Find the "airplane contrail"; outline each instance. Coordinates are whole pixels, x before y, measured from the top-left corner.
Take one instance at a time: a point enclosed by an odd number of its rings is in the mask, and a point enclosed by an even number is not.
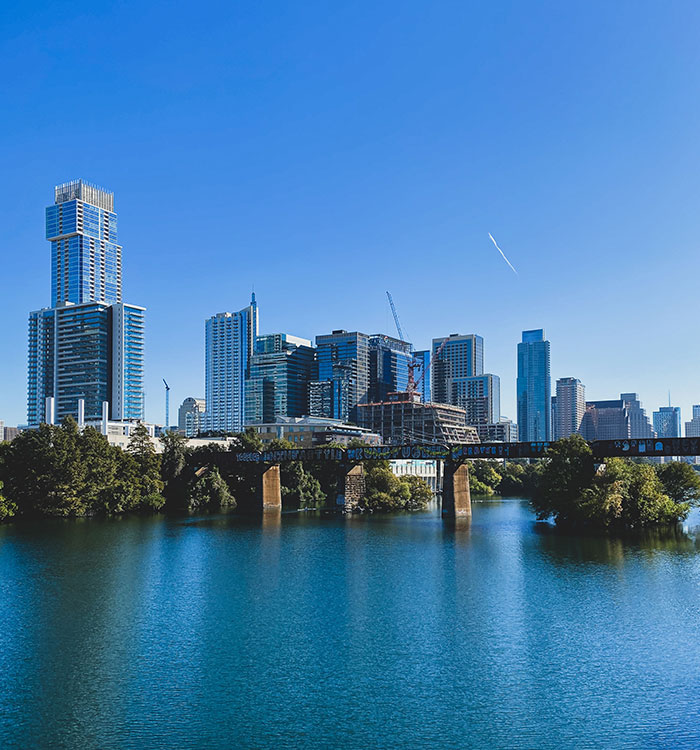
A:
[[[496,241],[493,237],[489,231],[488,235],[494,245],[500,254],[508,265],[513,271],[517,275],[519,275],[517,271],[498,245]]]

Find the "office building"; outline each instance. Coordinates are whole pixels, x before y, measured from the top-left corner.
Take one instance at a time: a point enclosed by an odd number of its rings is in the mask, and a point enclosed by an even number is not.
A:
[[[586,402],[586,408],[580,429],[580,433],[587,441],[627,439],[631,437],[631,423],[629,410],[626,402],[622,399],[615,400],[605,400]]]
[[[117,225],[113,194],[78,180],[55,188],[55,204],[46,209],[46,237],[51,242],[52,270],[51,306],[29,314],[28,359],[28,425],[33,427],[45,420],[47,400],[51,399],[51,416],[58,423],[68,416],[78,419],[78,404],[82,403],[84,421],[102,419],[104,402],[108,404],[109,418],[118,421],[142,420],[144,416],[144,370],[145,308],[122,303],[121,248],[117,243]]]
[[[467,426],[465,410],[453,405],[421,402],[419,394],[404,392],[390,394],[387,401],[358,405],[357,410],[358,424],[381,435],[385,444],[424,443],[467,443],[480,442],[475,427]]]
[[[634,439],[641,439],[652,438],[656,436],[648,417],[645,411],[642,407],[638,394],[634,393],[622,393],[620,396],[627,408],[630,420],[630,437]]]
[[[246,385],[245,401],[246,405],[245,424],[262,422],[271,423],[278,417],[299,417],[308,414],[308,404],[309,384],[313,376],[315,364],[313,348],[310,341],[287,334],[280,333],[258,336],[255,345],[255,351],[251,359],[249,376]]]
[[[481,442],[518,442],[518,436],[517,425],[509,419],[502,417],[499,422],[477,425],[477,433]]]
[[[685,423],[685,437],[700,437],[700,405],[692,405],[692,419]]]
[[[483,337],[474,334],[464,335],[454,333],[447,337],[432,339],[431,397],[436,403],[452,404],[456,403],[453,397],[454,385],[464,379],[483,374],[484,370]],[[439,350],[441,356],[435,357]]]
[[[206,403],[205,428],[207,432],[242,432],[245,420],[245,405],[246,381],[250,374],[250,365],[258,330],[258,312],[254,293],[250,305],[237,312],[223,312],[210,317],[205,324],[205,399]]]
[[[13,440],[17,436],[21,430],[17,427],[5,426],[4,421],[0,420],[0,442]]]
[[[339,419],[343,421],[355,421],[357,405],[369,402],[370,370],[370,338],[367,334],[339,329],[329,334],[316,337],[317,378],[309,385],[309,411],[312,416]]]
[[[451,386],[450,403],[465,409],[467,425],[476,426],[497,423],[500,419],[500,377],[490,374],[485,374],[469,377],[454,379]]]
[[[585,387],[577,378],[567,377],[556,380],[556,396],[552,398],[553,404],[552,416],[553,424],[553,436],[555,440],[565,438],[579,432],[586,408],[585,395]]]
[[[199,432],[204,430],[205,400],[204,398],[187,397],[182,403],[178,411],[178,432],[189,438],[198,436]]]
[[[519,438],[522,442],[550,441],[552,435],[551,422],[550,342],[545,339],[543,328],[522,332],[522,339],[517,348],[517,418]]]
[[[661,406],[658,411],[653,412],[653,428],[658,438],[672,438],[681,437],[681,412],[680,407],[666,406]]]
[[[386,400],[389,393],[408,390],[409,366],[413,359],[411,344],[383,334],[376,334],[369,337],[369,364],[370,368],[369,387],[369,401],[376,402]]]

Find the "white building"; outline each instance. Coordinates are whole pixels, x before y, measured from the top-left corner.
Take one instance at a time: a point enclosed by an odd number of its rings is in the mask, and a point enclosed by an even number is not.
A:
[[[440,490],[438,484],[438,461],[434,460],[402,459],[400,460],[392,460],[389,462],[392,473],[398,477],[407,476],[417,476],[426,481],[434,495]]]
[[[249,374],[250,360],[254,350],[254,343],[258,333],[258,315],[256,301],[253,293],[251,305],[236,313],[225,312],[216,314],[206,321],[205,372],[205,398],[206,402],[205,429],[211,431],[240,432],[243,428],[245,416],[245,393],[246,379]]]
[[[562,439],[579,432],[586,409],[585,394],[585,386],[575,377],[559,378],[556,382],[556,405],[555,420],[553,426],[554,439]]]

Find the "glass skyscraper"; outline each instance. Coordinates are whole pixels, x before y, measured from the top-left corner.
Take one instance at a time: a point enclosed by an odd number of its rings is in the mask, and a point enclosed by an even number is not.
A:
[[[672,438],[681,437],[681,411],[680,407],[666,406],[661,406],[658,411],[653,412],[653,428],[659,438]]]
[[[369,360],[370,368],[369,391],[369,401],[373,403],[387,401],[389,393],[404,392],[408,389],[409,365],[413,359],[411,344],[384,334],[376,334],[369,337]]]
[[[245,397],[246,411],[245,424],[266,422],[274,422],[277,417],[300,417],[308,414],[308,390],[314,371],[314,351],[310,341],[286,334],[281,333],[258,336],[255,345],[255,351],[251,360],[249,377],[246,383]]]
[[[140,420],[144,418],[144,400],[143,393],[145,308],[123,303],[121,285],[121,248],[117,243],[117,224],[113,194],[78,179],[55,188],[55,204],[46,208],[46,236],[51,245],[52,285],[51,294],[52,306],[29,314],[28,387],[28,425],[35,426],[45,420],[47,398],[54,398],[55,417],[58,422],[68,416],[78,419],[80,401],[84,403],[85,420],[99,420],[102,416],[102,403],[109,403],[109,418],[116,420]]]
[[[550,342],[545,340],[544,329],[536,329],[522,332],[522,339],[517,348],[517,396],[518,428],[519,439],[524,442],[548,441],[552,438],[551,420]]]

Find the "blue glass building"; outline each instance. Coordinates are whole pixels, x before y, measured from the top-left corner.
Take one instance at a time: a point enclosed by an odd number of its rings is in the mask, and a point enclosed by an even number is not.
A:
[[[680,407],[666,406],[661,406],[658,411],[653,412],[653,428],[659,438],[672,438],[681,437],[681,411]]]
[[[420,368],[416,370],[415,375],[416,381],[421,383],[417,391],[421,394],[421,401],[428,404],[431,400],[430,353],[429,349],[413,352],[414,361],[416,361],[420,364]]]
[[[517,396],[518,428],[519,439],[524,442],[541,441],[550,441],[552,436],[551,420],[550,342],[545,340],[544,329],[537,329],[522,332],[522,339],[517,348]]]
[[[384,334],[376,334],[369,337],[369,364],[370,368],[369,385],[369,401],[374,403],[386,401],[389,393],[404,392],[408,389],[409,365],[413,359],[411,344]]]
[[[28,425],[35,426],[44,421],[47,398],[53,397],[55,405],[55,418],[59,422],[69,415],[78,418],[79,402],[83,402],[85,420],[101,420],[103,403],[107,401],[109,418],[115,420],[140,420],[144,418],[144,398],[143,393],[145,308],[123,303],[121,285],[121,248],[117,243],[117,223],[113,194],[78,179],[55,188],[55,204],[46,208],[46,236],[51,244],[52,285],[51,294],[52,306],[30,313],[28,351]]]
[[[281,333],[258,336],[255,345],[255,351],[251,359],[249,376],[246,383],[245,398],[246,409],[245,424],[274,422],[279,417],[300,417],[308,414],[308,386],[314,375],[315,353],[310,341],[286,334]]]

